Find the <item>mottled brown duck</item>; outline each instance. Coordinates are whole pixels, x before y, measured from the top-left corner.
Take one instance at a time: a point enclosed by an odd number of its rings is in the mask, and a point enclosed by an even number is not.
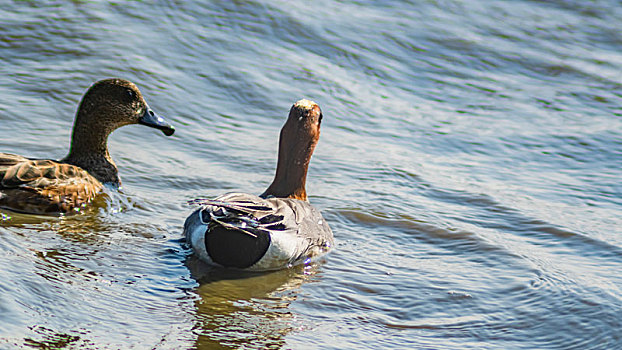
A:
[[[74,122],[70,150],[67,156],[61,160],[31,159],[14,154],[0,153],[0,207],[18,212],[37,214],[66,214],[78,212],[89,204],[102,190],[104,183],[117,187],[121,184],[117,168],[108,151],[107,144],[108,136],[117,128],[132,124],[140,124],[159,129],[167,136],[174,134],[174,128],[150,109],[136,85],[129,81],[121,79],[106,79],[97,82],[90,87],[83,97],[77,111]]]
[[[184,226],[184,235],[198,257],[210,265],[256,271],[275,270],[309,262],[327,252],[334,243],[333,233],[319,211],[308,202],[305,186],[309,162],[319,139],[322,113],[317,103],[307,100],[300,100],[292,106],[287,120],[281,131],[280,136],[277,168],[273,182],[261,196],[244,193],[231,193],[220,196],[212,200],[197,200],[193,202],[202,205],[186,219]]]

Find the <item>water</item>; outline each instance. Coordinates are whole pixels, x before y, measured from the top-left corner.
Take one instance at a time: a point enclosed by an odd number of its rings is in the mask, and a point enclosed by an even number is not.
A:
[[[80,97],[95,80],[116,75],[136,82],[154,110],[175,124],[178,131],[171,139],[138,125],[118,129],[108,141],[123,181],[122,193],[109,193],[84,214],[65,218],[48,218],[0,212],[0,349],[82,349],[278,348],[289,349],[622,349],[622,52],[622,7],[618,1],[328,1],[264,1],[190,2],[3,2],[0,14],[0,150],[35,157],[61,158],[67,153],[72,121]],[[318,101],[324,112],[322,135],[311,164],[307,188],[312,203],[322,210],[336,235],[337,249],[314,265],[259,275],[245,275],[207,269],[192,259],[181,238],[183,220],[192,209],[185,201],[230,191],[262,192],[274,176],[278,133],[293,102],[303,97]]]

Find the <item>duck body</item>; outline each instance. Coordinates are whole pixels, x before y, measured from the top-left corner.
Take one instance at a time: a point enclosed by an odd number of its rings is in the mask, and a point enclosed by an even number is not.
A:
[[[229,193],[210,200],[196,200],[202,206],[186,219],[184,229],[187,241],[193,248],[194,252],[204,261],[212,265],[257,271],[275,270],[308,262],[326,253],[334,243],[333,233],[319,211],[306,201],[289,198],[263,198],[255,195],[243,193]]]
[[[111,78],[98,81],[91,86],[83,97],[75,117],[69,154],[60,161],[41,159],[30,159],[22,156],[6,153],[0,153],[0,208],[31,214],[68,214],[78,212],[87,205],[102,191],[104,184],[119,187],[121,183],[116,165],[109,154],[107,146],[108,136],[116,129],[126,125],[139,124],[158,129],[168,136],[174,134],[174,128],[150,109],[136,85],[124,79]]]
[[[280,133],[277,168],[273,182],[260,196],[242,193],[232,193],[223,195],[211,200],[197,200],[192,202],[203,205],[187,218],[184,225],[184,232],[186,239],[200,259],[212,265],[257,271],[285,268],[310,261],[328,251],[334,244],[333,233],[319,211],[308,202],[305,187],[307,171],[311,156],[319,139],[322,114],[318,105],[314,102],[304,99],[295,103],[290,110],[289,116]]]
[[[78,211],[90,203],[103,188],[102,183],[83,169],[73,165],[50,160],[30,159],[17,155],[5,153],[0,153],[0,207],[19,212],[39,214],[68,213]]]

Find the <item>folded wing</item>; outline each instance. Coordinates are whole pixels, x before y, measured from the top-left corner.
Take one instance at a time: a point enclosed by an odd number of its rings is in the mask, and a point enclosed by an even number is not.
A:
[[[101,183],[81,168],[72,165],[61,163],[51,160],[33,160],[17,155],[0,153],[0,207],[22,212],[43,214],[58,213],[69,213],[78,210],[93,200],[103,187]]]
[[[211,200],[204,199],[192,201],[203,206],[196,212],[190,217],[206,227],[205,233],[215,232],[220,227],[228,230],[237,231],[254,238],[269,237],[269,245],[263,256],[249,268],[255,270],[267,270],[281,268],[299,263],[319,255],[328,250],[333,243],[332,232],[318,211],[305,201],[285,198],[270,198],[264,199],[255,195],[240,193],[230,193]],[[187,235],[191,230],[192,222],[186,221],[186,227]]]

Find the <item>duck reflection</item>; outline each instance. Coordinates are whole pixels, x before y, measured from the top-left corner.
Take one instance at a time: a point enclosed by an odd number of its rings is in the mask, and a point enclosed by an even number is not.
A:
[[[27,256],[32,258],[33,272],[51,283],[71,283],[77,280],[84,280],[101,279],[103,275],[108,275],[112,279],[115,274],[111,271],[96,271],[92,269],[106,264],[96,264],[92,262],[102,255],[108,255],[115,252],[109,252],[112,243],[121,240],[117,237],[136,236],[144,236],[143,231],[150,232],[139,224],[128,225],[127,222],[121,222],[113,215],[132,205],[128,200],[118,196],[109,197],[105,191],[94,203],[81,214],[66,216],[53,216],[26,214],[2,210],[1,214],[4,219],[0,221],[0,235],[6,233],[14,236],[19,245],[15,250],[31,251]]]
[[[198,322],[195,330],[198,334],[196,349],[212,349],[216,348],[231,349],[245,348],[258,349],[277,349],[285,346],[285,337],[289,332],[301,328],[290,308],[291,303],[298,298],[299,289],[303,283],[311,281],[318,270],[318,263],[270,272],[256,273],[223,269],[211,267],[191,256],[187,262],[193,277],[201,284],[197,290],[199,297],[196,303]]]

